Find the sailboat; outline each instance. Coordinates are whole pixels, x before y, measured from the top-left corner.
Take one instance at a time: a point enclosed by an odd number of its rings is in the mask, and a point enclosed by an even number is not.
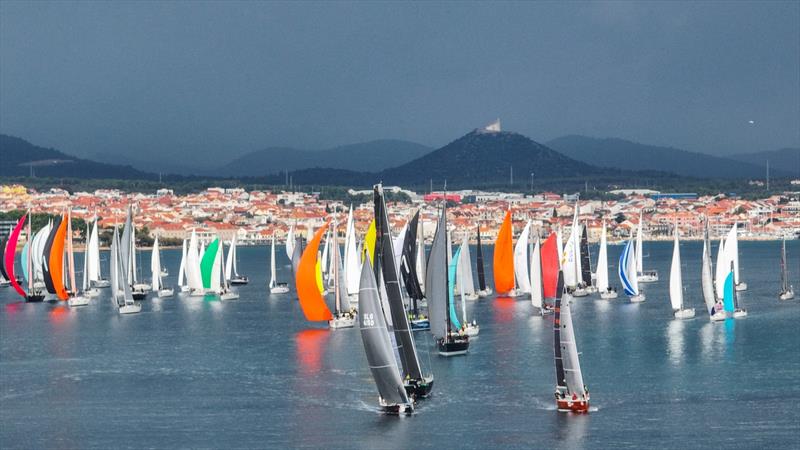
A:
[[[351,204],[348,214],[346,226],[344,248],[344,276],[346,284],[346,288],[345,292],[349,296],[351,301],[358,301],[359,287],[361,273],[360,254],[357,248],[357,238],[354,224],[353,213],[353,209]]]
[[[553,313],[552,307],[558,294],[557,286],[560,272],[560,253],[558,249],[558,232],[551,232],[542,245],[540,251],[541,277],[543,304],[543,309],[540,310],[541,315]]]
[[[184,238],[182,241],[182,251],[181,258],[178,275],[178,283],[181,292],[189,292],[188,277],[186,272],[187,256],[187,240]]]
[[[8,276],[8,280],[17,293],[21,296],[28,302],[41,302],[44,298],[44,294],[41,287],[36,285],[36,270],[32,260],[32,254],[36,251],[32,243],[37,240],[31,237],[31,221],[27,220],[30,214],[28,210],[19,220],[9,236],[5,249],[4,260],[4,265]],[[23,249],[21,262],[24,277],[27,282],[27,292],[22,288],[17,279],[14,268],[16,249],[20,235],[27,222],[27,229],[26,233],[28,240]]]
[[[737,293],[735,286],[735,274],[733,262],[731,261],[729,273],[725,278],[723,292],[723,307],[725,312],[734,318],[743,318],[747,316],[747,311],[739,306],[738,302]]]
[[[238,291],[232,289],[230,280],[225,271],[219,270],[218,274],[214,274],[211,276],[218,276],[218,292],[220,296],[220,300],[222,301],[238,299],[239,297]],[[224,257],[224,248],[221,240],[219,242],[219,248],[216,256],[216,260],[214,266],[216,272],[216,266],[221,268]],[[228,252],[235,251],[232,245]]]
[[[413,410],[413,402],[404,388],[401,374],[396,360],[392,341],[382,307],[377,285],[371,266],[371,261],[367,260],[362,267],[360,280],[359,303],[360,319],[359,326],[368,364],[379,393],[379,404],[383,411],[390,414],[410,414]]]
[[[603,221],[600,242],[600,246],[598,254],[598,260],[596,270],[596,286],[600,294],[601,299],[614,299],[618,297],[617,289],[609,284],[608,264],[607,253],[607,247],[606,226],[605,221]]]
[[[200,256],[198,250],[198,239],[195,230],[192,230],[189,240],[186,257],[185,274],[189,296],[199,296],[201,297],[205,295],[205,290],[200,267]]]
[[[230,270],[227,271],[227,277],[231,285],[243,285],[248,284],[249,280],[247,276],[239,274],[237,266],[238,255],[237,248],[237,236],[238,235],[234,234],[230,244],[228,259],[232,262],[232,274]],[[227,261],[226,266],[227,268]]]
[[[512,240],[512,220],[510,209],[506,214],[499,230],[495,244],[493,259],[493,264],[495,288],[498,297],[516,297],[518,294],[515,288],[514,251]],[[426,287],[428,285],[426,276]],[[428,270],[430,273],[430,266]]]
[[[620,280],[623,285],[625,294],[629,296],[632,303],[637,303],[645,301],[646,297],[639,290],[636,266],[636,259],[639,255],[635,255],[634,244],[630,239],[624,248],[619,260],[618,273]]]
[[[291,224],[286,239],[285,248],[287,256],[291,262],[293,260],[295,249],[295,228],[294,224]]]
[[[478,224],[477,229],[477,237],[476,260],[478,280],[478,289],[477,293],[480,298],[486,297],[492,294],[493,292],[491,288],[487,286],[485,278],[484,257],[483,259],[482,243],[480,231],[480,227]]]
[[[676,221],[674,233],[674,244],[670,275],[669,295],[675,319],[687,319],[695,317],[695,312],[694,308],[685,308],[683,293],[683,289],[681,263],[679,243],[679,233]]]
[[[67,259],[66,264],[67,273],[65,274],[65,278],[69,284],[69,288],[66,290],[68,297],[68,305],[72,307],[85,306],[89,304],[89,297],[80,292],[76,283],[76,276],[74,258],[74,252],[72,236],[71,215],[71,210],[68,210],[66,217],[67,222],[65,238],[66,242],[65,249]]]
[[[160,253],[159,239],[156,235],[153,245],[151,259],[152,291],[157,293],[157,298],[168,298],[174,296],[174,289],[165,287],[162,278],[162,271]]]
[[[468,322],[466,315],[466,295],[464,289],[464,282],[458,284],[458,288],[460,292],[462,319],[463,323],[459,324],[458,318],[455,312],[455,305],[452,291],[450,294],[450,304],[453,326],[464,334],[470,337],[478,336],[480,328],[476,321]],[[457,250],[450,264],[449,273],[450,284],[454,285],[456,274],[459,270],[461,263],[463,244]]]
[[[446,220],[446,205],[442,205],[436,232],[429,256],[426,278],[426,294],[428,301],[431,332],[436,339],[439,354],[445,356],[452,356],[466,354],[469,348],[469,337],[459,332],[458,327],[453,327],[451,308],[451,284],[448,278],[448,270],[449,264],[446,246],[447,225]],[[508,224],[501,227],[500,234],[507,233],[508,238],[499,235],[495,252],[495,281],[498,292],[504,292],[508,293],[514,290],[513,271],[513,252],[510,247],[510,211],[506,217]],[[508,264],[506,268],[498,271],[498,252],[505,253],[500,259],[500,264]],[[506,271],[510,268],[511,272]]]
[[[134,301],[131,285],[127,278],[129,271],[128,266],[131,260],[124,253],[124,248],[121,244],[119,235],[116,225],[113,232],[110,254],[110,285],[112,293],[111,298],[115,306],[117,307],[120,314],[133,314],[141,312],[141,303]],[[130,242],[130,229],[126,220],[126,227],[124,228],[122,242]]]
[[[528,246],[531,223],[529,219],[518,238],[514,248],[514,272],[517,289],[518,294],[529,294],[531,291],[529,276],[528,255]]]
[[[86,246],[83,260],[84,264],[82,278],[82,290],[83,296],[92,298],[99,296],[100,292],[97,286],[93,284],[93,280],[96,280],[99,276],[99,248],[97,255],[97,260],[94,260],[92,245],[92,241],[95,237],[90,230],[89,223],[87,222],[86,234],[87,238]],[[95,220],[95,227],[96,225],[96,218]]]
[[[330,310],[326,304],[318,286],[316,277],[317,269],[318,250],[322,237],[330,223],[326,223],[326,225],[320,228],[316,233],[303,251],[302,255],[299,260],[295,279],[296,289],[301,307],[307,320],[312,321],[330,321],[333,317]],[[296,253],[299,249],[299,246],[294,249]]]
[[[100,257],[99,239],[98,232],[98,221],[95,216],[92,227],[91,234],[87,234],[89,237],[87,245],[85,258],[89,259],[85,269],[88,271],[88,279],[90,286],[94,286],[96,288],[108,288],[110,285],[110,281],[102,277],[102,273]]]
[[[704,233],[701,274],[701,283],[704,301],[706,309],[709,314],[709,319],[713,322],[725,320],[726,316],[719,297],[715,294],[715,287],[712,264],[711,249],[708,226],[708,221],[706,218],[704,226]]]
[[[781,291],[779,294],[779,300],[789,300],[794,298],[794,294],[793,287],[789,281],[789,276],[787,263],[786,250],[786,243],[785,238],[782,241],[780,264],[781,266]]]
[[[342,261],[338,242],[336,242],[334,234],[328,255],[329,259],[329,265],[328,270],[331,274],[333,283],[334,307],[333,317],[329,322],[329,327],[333,329],[342,328],[352,328],[355,323],[355,312],[350,305],[349,298],[346,293],[346,285],[342,268]],[[337,226],[335,220],[331,229],[336,230]]]
[[[728,234],[725,244],[725,250],[729,253],[729,257],[733,263],[735,290],[738,291],[746,291],[748,287],[747,283],[740,280],[738,244],[738,226],[735,222]]]
[[[65,284],[65,267],[64,263],[65,247],[67,228],[67,217],[65,213],[63,216],[56,216],[54,224],[45,244],[43,272],[45,285],[48,293],[56,295],[53,301],[67,301],[69,296]]]
[[[563,276],[559,274],[558,289],[559,293],[556,298],[554,321],[554,356],[556,376],[556,384],[555,395],[558,411],[562,412],[585,413],[589,412],[590,397],[589,392],[583,380],[571,314],[571,295],[563,287]]]
[[[644,220],[643,215],[643,211],[640,211],[640,218],[637,231],[636,240],[636,246],[635,251],[636,259],[637,281],[644,283],[655,282],[659,280],[658,272],[655,270],[648,270],[646,272],[643,268],[643,261],[644,257],[643,250],[643,226]]]
[[[128,237],[121,242],[122,255],[129,260],[127,267],[128,273],[126,274],[128,282],[131,284],[132,293],[134,300],[141,300],[145,298],[150,290],[151,284],[140,282],[138,278],[139,274],[137,268],[137,254],[133,208],[129,205],[126,217],[125,230],[131,231],[127,236],[123,231],[123,235]]]
[[[277,279],[276,260],[275,239],[275,235],[273,234],[271,239],[270,264],[270,281],[269,286],[271,294],[283,294],[289,292],[289,288],[288,283],[284,282],[279,282]]]
[[[384,305],[388,305],[388,322],[394,333],[394,338],[400,359],[405,391],[413,399],[427,397],[431,392],[434,381],[433,375],[423,373],[418,356],[415,342],[405,307],[393,250],[393,241],[390,228],[383,189],[381,184],[376,184],[373,189],[373,193],[375,233],[375,242],[373,270],[377,284],[382,285],[381,293],[386,295]]]
[[[458,272],[457,274],[459,282],[459,288],[462,299],[471,300],[477,300],[479,297],[475,290],[474,281],[472,274],[471,254],[469,248],[468,233],[465,233],[463,237],[460,249],[460,255],[458,259]]]
[[[403,280],[403,284],[410,299],[410,310],[408,313],[410,322],[412,329],[428,329],[430,325],[428,317],[420,312],[420,303],[424,297],[417,271],[418,259],[417,233],[419,222],[420,211],[418,209],[404,231],[402,253],[399,268]],[[424,260],[424,252],[422,256]]]

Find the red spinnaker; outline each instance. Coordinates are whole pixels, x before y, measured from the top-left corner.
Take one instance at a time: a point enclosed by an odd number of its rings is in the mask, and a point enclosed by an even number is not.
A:
[[[553,231],[544,242],[541,248],[542,280],[543,286],[543,297],[552,299],[556,297],[559,268],[559,258],[557,248],[556,235]]]

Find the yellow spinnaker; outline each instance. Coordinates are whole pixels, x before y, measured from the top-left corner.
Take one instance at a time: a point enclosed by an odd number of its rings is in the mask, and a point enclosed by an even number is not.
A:
[[[364,263],[366,252],[369,252],[369,260],[370,262],[374,261],[375,252],[376,236],[376,224],[374,218],[370,224],[367,231],[364,241],[364,246],[362,256],[362,264]]]

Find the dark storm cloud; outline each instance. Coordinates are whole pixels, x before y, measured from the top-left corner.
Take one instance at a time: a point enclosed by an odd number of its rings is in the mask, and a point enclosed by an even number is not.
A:
[[[190,2],[81,3],[5,2],[0,3],[0,131],[76,153],[110,152],[181,156],[194,152],[207,159],[274,145],[324,147],[390,136],[438,146],[498,116],[506,127],[542,141],[569,133],[617,137],[708,152],[729,153],[800,145],[800,6],[797,2],[519,3],[470,4]]]

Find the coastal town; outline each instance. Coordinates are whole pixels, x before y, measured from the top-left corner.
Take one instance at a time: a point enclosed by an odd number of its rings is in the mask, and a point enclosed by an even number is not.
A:
[[[586,224],[589,241],[597,242],[605,223],[610,243],[628,239],[638,226],[640,219],[644,220],[645,240],[670,239],[676,225],[683,239],[700,239],[706,217],[712,238],[720,237],[736,223],[742,240],[797,239],[800,235],[800,189],[756,200],[746,200],[727,195],[701,196],[690,193],[664,193],[645,189],[613,191],[617,200],[581,200],[579,195],[548,192],[533,194],[475,191],[433,192],[421,194],[400,188],[386,186],[385,190],[405,199],[388,205],[390,221],[395,233],[401,229],[417,209],[421,209],[422,233],[428,241],[433,238],[438,208],[447,200],[449,226],[456,235],[468,233],[471,240],[476,239],[478,227],[483,240],[494,241],[506,210],[511,210],[516,233],[528,222],[542,237],[557,227],[569,229],[577,204],[579,220]],[[228,240],[235,235],[241,245],[266,244],[274,235],[277,241],[283,241],[291,226],[302,236],[309,229],[317,229],[329,220],[336,220],[342,231],[348,212],[352,207],[356,230],[363,236],[372,220],[372,204],[369,200],[356,203],[320,199],[320,193],[212,188],[186,195],[177,195],[167,188],[152,192],[127,193],[117,190],[104,189],[91,192],[69,192],[56,188],[40,192],[18,185],[2,185],[0,189],[0,212],[25,211],[52,214],[70,210],[73,218],[90,221],[98,217],[101,230],[121,225],[130,204],[134,207],[137,228],[168,242],[180,242],[194,229],[202,240],[215,236]],[[351,198],[370,199],[371,191],[349,190]],[[14,221],[0,222],[0,234],[7,234]]]

